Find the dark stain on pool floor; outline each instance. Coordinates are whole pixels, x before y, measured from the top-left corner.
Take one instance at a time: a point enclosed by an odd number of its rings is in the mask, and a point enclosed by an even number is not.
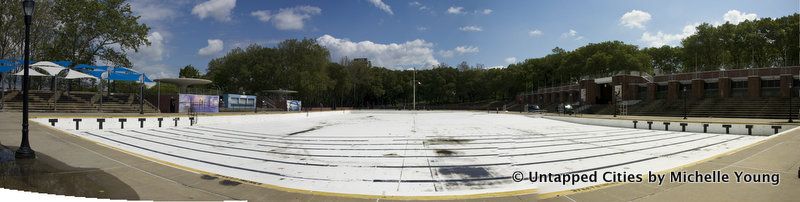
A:
[[[463,167],[450,167],[440,168],[439,167],[438,172],[443,175],[454,175],[472,178],[482,178],[489,177],[491,176],[490,172],[486,169],[481,167],[469,167],[465,166]]]
[[[451,150],[440,149],[436,150],[436,152],[437,155],[446,156],[451,156],[457,152],[455,152]]]

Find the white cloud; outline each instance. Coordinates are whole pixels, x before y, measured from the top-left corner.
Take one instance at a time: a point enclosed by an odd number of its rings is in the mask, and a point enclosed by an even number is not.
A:
[[[477,53],[479,52],[479,48],[475,46],[458,46],[451,50],[442,50],[438,51],[439,55],[445,58],[451,58],[456,55],[460,55],[472,53]]]
[[[425,31],[429,29],[426,27],[418,26],[417,29],[419,31]]]
[[[528,32],[528,35],[532,37],[537,37],[543,35],[543,32],[537,29],[536,30],[532,30]]]
[[[664,45],[677,46],[681,40],[695,33],[696,31],[696,26],[700,25],[698,23],[688,25],[684,26],[681,33],[675,34],[666,34],[660,31],[654,34],[648,32],[644,32],[641,37],[640,41],[644,42],[646,46],[653,47],[659,47]]]
[[[583,36],[578,35],[578,32],[572,29],[571,28],[568,32],[564,33],[562,33],[561,38],[570,38],[576,40],[580,40],[584,38]]]
[[[447,9],[447,13],[452,14],[464,14],[464,8],[462,7],[450,7]]]
[[[143,46],[139,48],[138,52],[129,53],[129,59],[133,64],[133,68],[146,74],[151,79],[170,77],[174,77],[175,73],[168,68],[166,65],[160,63],[167,57],[168,57],[166,49],[166,40],[159,31],[148,34],[147,38],[150,43],[150,46]]]
[[[474,46],[459,46],[454,49],[454,50],[460,54],[473,53],[477,53],[479,52],[479,48]]]
[[[164,48],[165,50],[164,43],[164,37],[158,32],[153,32],[147,35],[147,39],[151,44],[148,46],[140,47],[138,51],[135,55],[143,57],[148,59],[152,61],[159,61],[163,60],[164,52],[165,54]]]
[[[462,31],[469,32],[479,32],[484,30],[480,27],[478,26],[474,26],[472,25],[470,26],[466,26],[458,28]]]
[[[207,17],[211,17],[217,20],[217,21],[226,22],[231,20],[230,14],[236,4],[236,0],[211,0],[198,4],[192,9],[192,14],[197,15],[200,19],[204,19]]]
[[[139,21],[146,24],[151,27],[151,31],[146,37],[150,45],[139,47],[137,53],[130,50],[125,50],[128,54],[128,59],[133,64],[131,68],[146,74],[151,79],[174,77],[177,75],[177,71],[162,62],[169,59],[169,45],[167,41],[172,36],[168,30],[173,20],[179,18],[182,14],[180,11],[192,2],[177,1],[139,0],[135,1],[128,1],[135,16],[140,16]],[[98,61],[99,64],[113,65],[106,61]],[[119,45],[115,43],[115,49],[119,49]]]
[[[726,22],[730,22],[732,24],[738,24],[745,21],[749,20],[751,21],[756,19],[757,18],[757,14],[753,13],[749,13],[741,12],[737,10],[730,10],[724,14],[723,18]]]
[[[492,13],[494,11],[491,9],[484,9],[481,13],[485,15],[488,15]]]
[[[689,36],[690,36],[696,32],[696,27],[700,25],[700,23],[694,23],[683,26],[681,33],[672,34],[664,33],[661,31],[654,33],[648,32],[644,32],[639,40],[644,43],[645,46],[652,47],[658,47],[666,45],[673,46],[680,45],[681,40]],[[757,14],[751,13],[747,13],[741,12],[737,10],[730,10],[723,15],[723,20],[732,24],[737,24],[743,22],[747,20],[754,20],[757,18]],[[713,25],[718,26],[722,24],[718,22]]]
[[[395,43],[385,44],[376,43],[369,41],[354,42],[347,39],[339,39],[326,34],[318,38],[317,42],[331,51],[332,58],[340,58],[346,56],[351,58],[358,57],[364,57],[369,58],[373,65],[396,69],[403,69],[399,66],[406,65],[413,65],[434,66],[440,63],[434,58],[433,44],[424,40],[420,39],[409,41],[399,44]]]
[[[145,74],[148,78],[152,79],[167,78],[173,78],[177,76],[177,73],[175,73],[179,71],[174,68],[170,68],[168,65],[159,63],[155,64],[141,63],[143,65],[137,65],[137,66],[136,70],[141,72]]]
[[[218,39],[210,39],[208,40],[207,41],[208,45],[198,50],[198,54],[202,56],[210,56],[218,53],[223,50],[223,48],[224,44],[222,40]]]
[[[499,66],[494,66],[486,67],[483,69],[499,69],[506,68],[506,66],[502,66],[498,65]]]
[[[445,58],[452,58],[455,54],[453,50],[441,50],[437,53],[439,53],[439,55]]]
[[[280,9],[278,13],[271,17],[273,24],[277,29],[282,30],[302,30],[304,27],[305,21],[310,19],[314,15],[319,15],[322,11],[319,7],[309,6],[296,6],[298,7],[286,8]]]
[[[259,20],[263,22],[267,22],[272,18],[271,13],[269,10],[256,10],[258,11],[251,12],[251,16],[253,16],[257,18]]]
[[[504,60],[507,64],[511,64],[516,63],[517,59],[516,57],[509,57]]]
[[[620,24],[626,27],[644,29],[645,25],[644,24],[651,20],[651,15],[648,13],[643,11],[637,10],[632,10],[632,11],[625,13],[620,19]]]
[[[175,18],[178,14],[171,4],[169,5],[165,4],[160,1],[150,0],[141,0],[137,1],[130,1],[131,9],[136,15],[140,16],[139,20],[146,22],[152,22],[156,21],[167,20]]]
[[[393,15],[393,11],[392,11],[390,6],[380,0],[369,0],[370,4],[371,3],[378,8],[383,11],[391,15]]]

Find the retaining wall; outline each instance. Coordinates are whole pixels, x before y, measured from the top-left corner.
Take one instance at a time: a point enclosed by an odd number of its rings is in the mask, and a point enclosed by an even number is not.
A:
[[[650,120],[629,120],[607,119],[552,116],[544,116],[543,118],[582,124],[605,126],[628,128],[648,129],[653,130],[666,130],[670,131],[704,133],[730,134],[749,135],[768,136],[789,130],[797,126],[789,125],[781,125],[777,124],[773,125],[757,124],[740,124],[718,123],[675,122]],[[684,124],[685,128],[681,125]]]
[[[44,117],[31,119],[32,121],[66,131],[83,131],[108,130],[154,128],[179,127],[183,127],[192,125],[189,117],[183,116],[182,117],[170,116],[158,117],[149,116],[145,117],[85,117],[63,118],[65,117],[52,118]],[[217,124],[252,123],[265,120],[274,120],[276,119],[289,120],[346,114],[351,112],[347,111],[330,111],[328,112],[312,112],[310,113],[304,112],[281,114],[233,115],[229,116],[225,115],[213,116],[199,116],[194,124],[198,125]]]

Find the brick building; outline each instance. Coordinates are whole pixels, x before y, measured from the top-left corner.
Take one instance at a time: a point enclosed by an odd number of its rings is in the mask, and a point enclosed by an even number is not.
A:
[[[630,72],[607,77],[583,80],[574,84],[548,88],[541,88],[531,93],[521,94],[519,100],[527,104],[547,105],[565,103],[602,104],[613,104],[614,97],[619,97],[621,101],[649,101],[665,99],[668,103],[684,99],[698,100],[706,98],[760,98],[771,97],[788,98],[790,94],[797,96],[796,90],[790,90],[794,86],[800,86],[798,80],[800,72],[800,66],[792,66],[790,67],[783,67],[710,71],[651,76],[637,72]]]

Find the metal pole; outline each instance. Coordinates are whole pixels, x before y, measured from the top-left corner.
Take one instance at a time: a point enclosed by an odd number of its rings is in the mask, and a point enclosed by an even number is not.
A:
[[[0,109],[3,109],[4,106],[3,103],[5,96],[4,94],[6,89],[4,83],[4,79],[5,75],[4,74],[0,74]]]
[[[143,95],[144,85],[145,87],[144,82],[142,82],[140,88],[139,100],[140,108],[139,112],[140,114],[144,114],[143,107],[144,99]]]
[[[102,112],[103,104],[103,95],[104,97],[103,88],[104,86],[102,77],[101,76],[98,87],[99,87],[98,92],[100,95],[100,100],[99,98],[100,104],[98,110],[98,111]]]
[[[24,58],[23,93],[23,106],[22,129],[22,138],[21,143],[19,149],[15,153],[15,158],[35,158],[35,153],[30,146],[29,141],[29,125],[28,121],[29,99],[29,58],[30,52],[29,48],[30,40],[30,24],[32,20],[32,10],[35,3],[31,0],[27,0],[23,2],[24,10],[30,9],[31,13],[26,11],[24,20],[25,22]]]
[[[157,108],[159,113],[161,113],[160,106],[160,82],[157,82]]]
[[[416,73],[416,69],[417,68],[413,67],[413,78],[412,85],[413,91],[412,110],[416,110],[416,85],[417,85],[415,77]]]

